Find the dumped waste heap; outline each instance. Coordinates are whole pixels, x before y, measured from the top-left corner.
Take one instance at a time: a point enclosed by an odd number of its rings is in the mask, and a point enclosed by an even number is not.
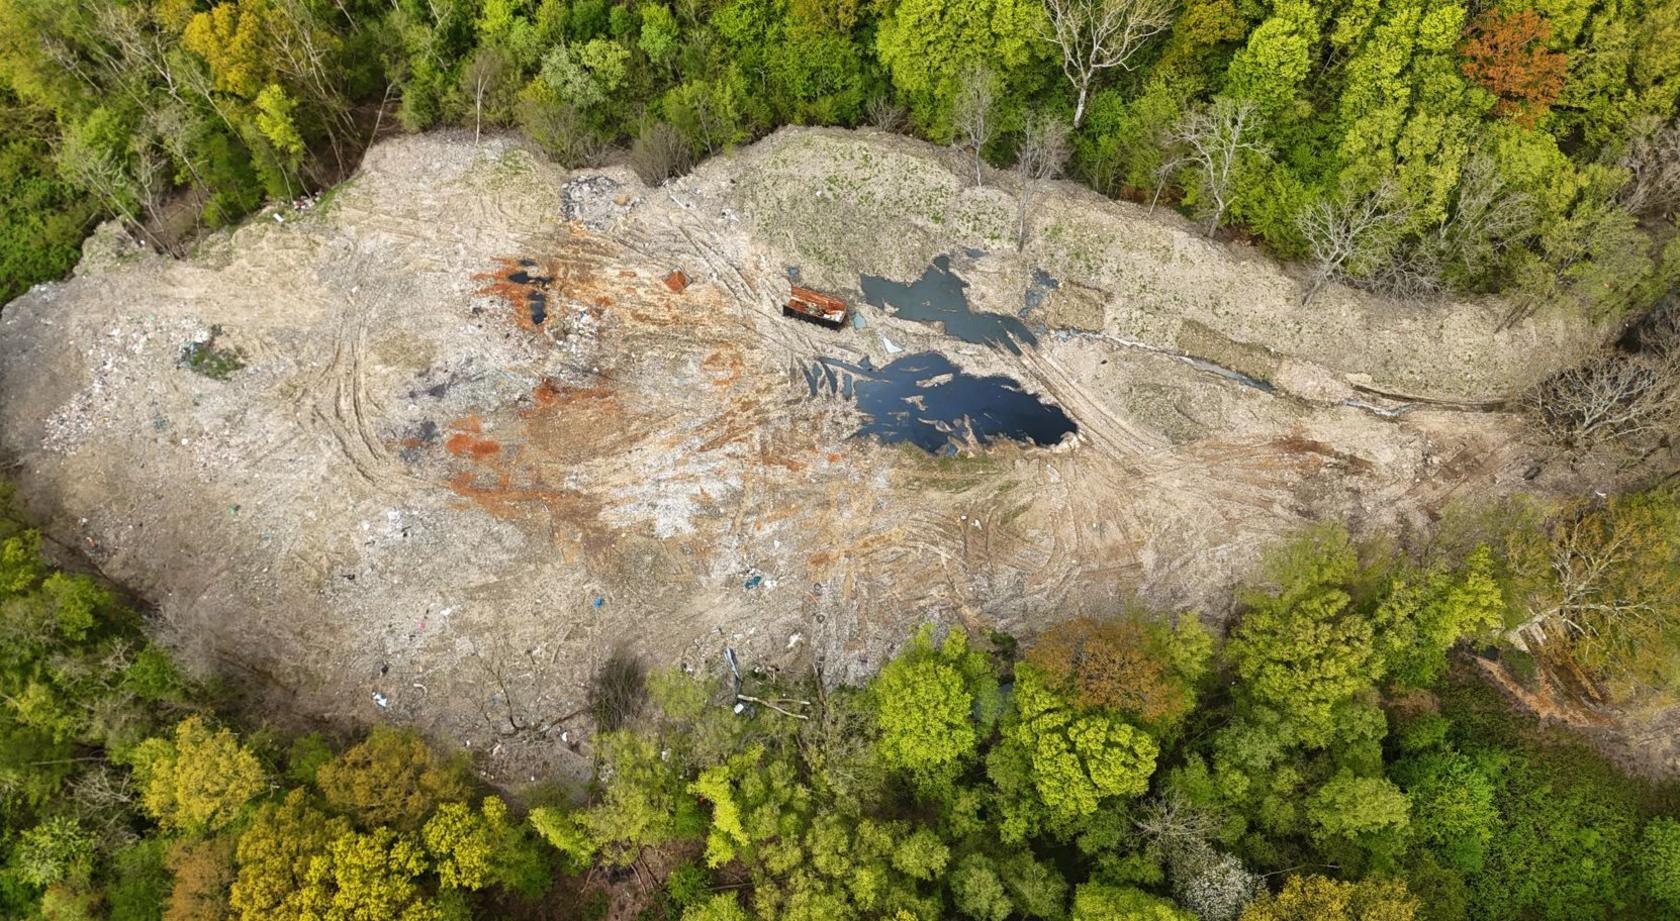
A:
[[[1534,355],[1566,363],[1598,334],[1545,319],[1498,330],[1498,305],[1453,305],[1410,312],[1332,290],[1301,311],[1295,281],[1270,263],[1208,243],[1177,221],[1067,187],[1045,193],[1026,250],[1016,253],[1010,191],[971,187],[940,151],[899,137],[790,129],[655,190],[621,169],[563,173],[507,142],[409,136],[373,148],[359,174],[310,212],[270,214],[204,242],[188,260],[129,254],[30,292],[0,313],[0,448],[49,532],[155,603],[161,633],[193,664],[310,714],[352,723],[391,717],[493,752],[496,771],[571,756],[587,673],[621,640],[657,661],[715,668],[726,645],[749,667],[812,668],[838,679],[872,671],[912,622],[932,618],[1032,634],[1055,618],[1109,611],[1131,599],[1218,616],[1243,570],[1275,535],[1321,517],[1421,531],[1458,492],[1571,487],[1548,472],[1524,484],[1532,459],[1507,415],[1420,404],[1396,415],[1408,398],[1494,403],[1544,374]],[[789,320],[790,265],[805,286],[859,315],[830,329]]]

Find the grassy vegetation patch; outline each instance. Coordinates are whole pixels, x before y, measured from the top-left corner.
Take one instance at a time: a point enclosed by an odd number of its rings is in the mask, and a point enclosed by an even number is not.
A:
[[[219,325],[213,325],[205,338],[190,342],[183,347],[179,362],[180,366],[208,378],[218,381],[225,381],[245,366],[244,356],[236,347],[227,346],[219,343],[224,331]]]

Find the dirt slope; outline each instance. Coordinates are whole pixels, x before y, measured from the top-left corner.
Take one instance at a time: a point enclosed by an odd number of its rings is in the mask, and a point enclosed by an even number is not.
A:
[[[714,664],[727,644],[746,662],[857,676],[874,669],[913,622],[929,619],[1033,633],[1052,618],[1111,610],[1135,597],[1171,610],[1224,615],[1231,587],[1275,536],[1320,517],[1415,533],[1456,496],[1546,486],[1509,416],[1419,408],[1393,419],[1341,404],[1359,386],[1436,398],[1495,400],[1583,347],[1592,331],[1534,322],[1496,334],[1492,306],[1407,310],[1335,291],[1304,312],[1287,277],[1267,262],[1209,244],[1174,222],[1060,187],[1035,210],[1035,240],[1019,256],[1008,238],[1015,207],[1007,190],[965,188],[940,151],[881,135],[790,130],[655,191],[619,170],[563,174],[504,142],[426,136],[390,141],[371,151],[360,174],[315,212],[262,217],[178,263],[151,256],[89,263],[75,280],[34,289],[0,314],[0,447],[48,528],[156,602],[165,634],[197,667],[225,672],[305,713],[351,723],[391,717],[494,753],[493,771],[566,765],[588,672],[619,641],[662,663]],[[1006,374],[1071,414],[1081,433],[1052,449],[1004,443],[944,457],[852,436],[861,423],[850,400],[807,385],[818,358],[887,365],[894,352],[940,351],[972,375]],[[791,265],[806,282],[856,300],[859,272],[909,281],[945,253],[976,309],[1020,314],[1037,268],[1060,283],[1025,317],[1039,341],[1019,354],[955,340],[933,327],[863,307],[867,328],[830,331],[781,318]],[[244,364],[219,380],[183,366],[183,349],[202,341]],[[1271,393],[1184,363],[1187,351],[1278,385]],[[674,293],[661,280],[680,267],[694,283]]]

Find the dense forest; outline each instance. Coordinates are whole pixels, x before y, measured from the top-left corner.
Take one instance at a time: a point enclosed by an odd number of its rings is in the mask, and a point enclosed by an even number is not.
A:
[[[1515,674],[1569,665],[1623,705],[1671,701],[1680,673],[1680,640],[1662,627],[1680,615],[1680,499],[1666,491],[1543,509],[1520,503],[1458,513],[1422,558],[1323,525],[1276,549],[1222,638],[1187,611],[1174,618],[1140,609],[1062,622],[1024,646],[1010,636],[924,628],[862,688],[736,666],[721,650],[700,672],[648,671],[623,650],[601,662],[588,697],[595,730],[579,740],[597,767],[587,787],[543,780],[505,799],[478,780],[465,752],[440,752],[410,732],[378,727],[362,738],[331,739],[239,723],[226,692],[185,678],[109,588],[43,564],[40,535],[13,522],[0,529],[0,915],[43,919],[279,919],[626,918],[740,921],[1073,919],[1077,921],[1571,921],[1673,917],[1680,909],[1680,790],[1633,780],[1563,733],[1546,733],[1474,674],[1480,657],[1500,655]],[[1513,643],[1509,631],[1540,628],[1559,639],[1548,648]]]
[[[1510,0],[1496,5],[1445,0],[682,0],[226,0],[0,0],[0,300],[70,268],[81,236],[100,215],[121,215],[160,248],[345,177],[380,131],[454,125],[480,132],[508,125],[566,165],[626,157],[651,181],[785,124],[875,125],[969,148],[999,166],[1027,158],[1041,171],[1063,167],[1103,193],[1177,205],[1211,232],[1247,238],[1310,267],[1309,296],[1329,281],[1349,282],[1417,301],[1439,293],[1507,292],[1516,310],[1566,309],[1608,319],[1648,306],[1680,273],[1674,213],[1680,204],[1680,4],[1670,0]]]

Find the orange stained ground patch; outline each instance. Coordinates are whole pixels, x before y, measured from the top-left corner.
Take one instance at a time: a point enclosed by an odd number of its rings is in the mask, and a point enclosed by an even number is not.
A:
[[[451,452],[453,469],[444,484],[461,501],[497,519],[546,527],[565,554],[609,552],[616,540],[613,530],[600,521],[601,503],[584,492],[554,483],[548,473],[574,452],[596,450],[594,443],[578,441],[579,432],[612,432],[611,419],[617,414],[614,392],[604,387],[578,388],[545,381],[532,390],[531,402],[502,418],[494,428],[500,442],[496,451],[484,450],[494,442],[478,433],[484,426],[475,416],[460,420],[450,428],[470,428],[475,431],[455,433],[463,450]]]
[[[614,397],[613,391],[606,387],[579,387],[562,385],[550,380],[545,380],[533,390],[534,409],[521,414],[529,420],[535,411],[547,410],[587,401],[605,400]]]
[[[568,503],[575,504],[579,494],[564,490],[550,489],[538,484],[516,484],[508,472],[498,473],[488,480],[471,472],[461,472],[452,476],[446,483],[452,492],[476,505],[497,518],[514,519],[525,517],[534,506],[545,507],[551,512],[560,513]]]
[[[711,352],[702,362],[702,368],[713,375],[713,385],[720,388],[731,386],[742,376],[743,362],[739,352],[733,349],[721,349]]]
[[[614,392],[606,387],[571,387],[546,379],[533,388],[530,402],[496,428],[496,439],[484,435],[485,425],[477,415],[462,417],[449,424],[453,433],[445,440],[445,449],[459,461],[447,484],[451,490],[501,518],[533,510],[532,506],[547,506],[552,513],[577,506],[576,493],[549,485],[543,469],[564,458],[568,450],[576,450],[578,431],[602,431],[600,423],[615,412]]]
[[[777,466],[782,467],[792,472],[801,472],[807,468],[807,464],[784,454],[778,454],[767,450],[760,453],[759,458],[762,463],[767,466]]]
[[[538,332],[542,325],[534,321],[536,313],[546,313],[552,306],[547,283],[538,283],[533,279],[553,277],[551,268],[524,266],[517,258],[500,258],[494,271],[475,274],[472,279],[486,283],[476,292],[481,295],[499,297],[510,306],[516,323],[527,332]],[[532,280],[518,281],[513,277],[521,274]],[[533,301],[542,306],[539,311],[533,311]]]
[[[446,449],[453,455],[478,459],[488,458],[500,452],[502,446],[495,441],[466,432],[457,432],[449,437],[446,442]]]

